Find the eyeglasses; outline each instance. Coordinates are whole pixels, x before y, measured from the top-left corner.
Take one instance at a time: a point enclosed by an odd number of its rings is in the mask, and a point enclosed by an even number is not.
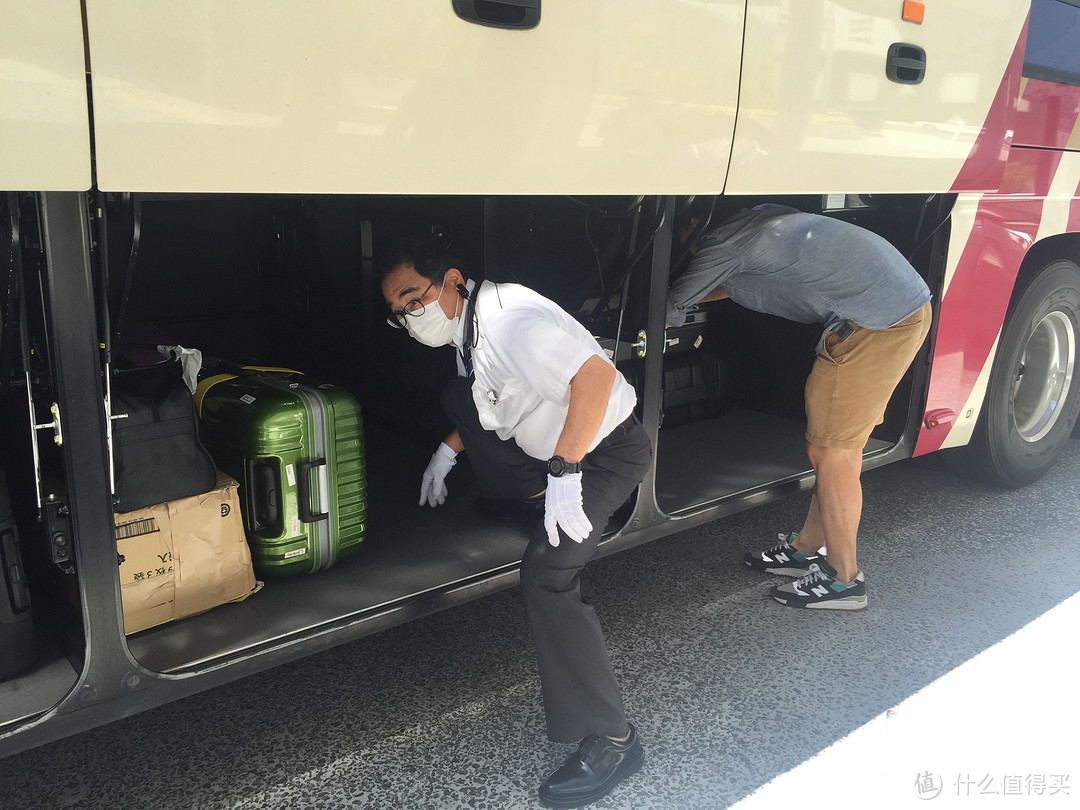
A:
[[[422,300],[434,284],[433,279],[419,297],[408,301],[401,310],[392,310],[391,315],[385,320],[389,325],[397,329],[405,329],[404,317],[407,315],[415,317],[421,316],[425,310],[425,305]]]

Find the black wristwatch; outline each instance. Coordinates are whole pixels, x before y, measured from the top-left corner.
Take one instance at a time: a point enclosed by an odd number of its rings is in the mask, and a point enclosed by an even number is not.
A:
[[[581,472],[581,462],[572,463],[567,461],[561,456],[555,455],[548,460],[547,465],[550,476],[559,477],[565,474],[573,474]]]

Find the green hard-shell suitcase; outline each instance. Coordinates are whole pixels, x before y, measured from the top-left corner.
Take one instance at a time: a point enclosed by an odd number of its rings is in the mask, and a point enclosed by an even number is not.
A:
[[[311,380],[299,372],[283,369],[236,368],[237,374],[222,374],[202,380],[196,393],[202,440],[221,470],[240,481],[241,505],[254,564],[258,572],[272,576],[311,573],[326,569],[356,550],[364,538],[366,519],[366,477],[362,418],[359,407],[351,395],[336,386]]]

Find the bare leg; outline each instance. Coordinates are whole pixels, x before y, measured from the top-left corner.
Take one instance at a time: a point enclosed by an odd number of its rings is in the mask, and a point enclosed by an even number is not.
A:
[[[837,579],[842,582],[851,582],[859,572],[856,555],[856,542],[862,507],[861,472],[862,450],[829,448],[807,443],[807,452],[817,477],[815,491],[803,530],[796,539],[796,548],[802,551],[814,551],[823,544],[826,549],[829,564],[837,570]]]
[[[798,550],[806,554],[816,553],[818,549],[825,545],[826,540],[819,509],[817,492],[815,486],[806,518],[802,527],[799,531],[793,545]]]

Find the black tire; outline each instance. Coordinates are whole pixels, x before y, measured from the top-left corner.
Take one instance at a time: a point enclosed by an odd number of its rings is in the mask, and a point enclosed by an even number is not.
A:
[[[1010,307],[991,372],[986,398],[970,444],[950,460],[951,465],[982,481],[1008,488],[1019,488],[1037,481],[1055,462],[1071,434],[1080,412],[1080,370],[1077,359],[1080,348],[1080,266],[1069,260],[1055,260],[1038,272]]]

